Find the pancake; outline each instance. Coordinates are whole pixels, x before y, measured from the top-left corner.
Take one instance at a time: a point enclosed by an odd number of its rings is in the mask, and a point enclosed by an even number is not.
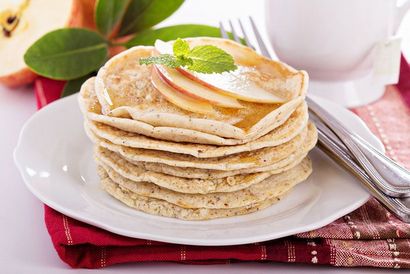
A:
[[[272,205],[281,200],[286,193],[280,196],[258,203],[241,208],[223,209],[205,209],[207,208],[191,209],[183,208],[163,200],[141,196],[121,187],[110,179],[107,174],[100,174],[102,188],[113,197],[130,207],[149,214],[194,221],[222,218],[249,214],[264,209]]]
[[[86,122],[86,127],[99,138],[106,140],[114,144],[129,147],[154,150],[158,150],[190,155],[199,158],[221,157],[238,153],[256,150],[267,147],[277,146],[287,142],[294,138],[304,130],[308,120],[307,108],[306,104],[301,104],[285,123],[264,136],[245,144],[228,146],[203,145],[188,143],[178,143],[151,138],[138,134],[125,131],[119,129],[105,124],[92,121]]]
[[[240,174],[247,174],[259,172],[271,171],[283,168],[296,162],[297,163],[301,161],[307,154],[316,144],[317,138],[317,131],[313,131],[315,133],[308,137],[306,141],[298,150],[291,154],[287,157],[271,165],[259,167],[227,171],[221,170],[204,169],[194,168],[186,168],[170,166],[165,164],[156,163],[140,162],[132,162],[133,164],[141,167],[146,170],[162,173],[178,177],[195,179],[193,178],[202,179],[214,179],[223,178]]]
[[[190,194],[178,192],[163,188],[151,183],[145,182],[136,182],[123,177],[108,166],[100,166],[108,175],[113,182],[126,189],[140,196],[164,200],[168,202],[184,208],[211,208],[215,209],[228,208],[235,208],[249,206],[256,203],[271,199],[282,194],[297,184],[305,180],[310,174],[312,169],[310,160],[306,157],[300,164],[284,172],[277,174],[271,176],[261,182],[252,185],[244,189],[232,192],[201,194]],[[99,173],[103,172],[100,169]]]
[[[302,161],[306,154],[302,154],[299,159],[294,161],[285,167],[267,171],[268,172],[262,172],[246,174],[240,174],[223,178],[213,179],[194,179],[179,177],[157,172],[146,170],[140,165],[135,165],[113,152],[102,147],[96,147],[95,154],[95,159],[98,164],[105,167],[109,167],[122,176],[133,181],[140,182],[147,182],[155,184],[161,187],[169,189],[177,192],[188,193],[195,193],[204,194],[218,192],[231,192],[243,189],[260,182],[274,174],[280,173],[292,168],[297,165]]]
[[[139,135],[138,139],[142,139],[145,136],[161,140],[166,140],[174,142],[185,142],[199,144],[206,144],[222,146],[227,145],[231,146],[241,144],[247,145],[251,140],[247,139],[233,139],[225,138],[215,135],[194,130],[173,127],[155,126],[137,120],[133,120],[128,118],[114,117],[101,114],[101,108],[94,89],[95,77],[92,77],[83,84],[80,91],[79,100],[80,107],[86,118],[91,121],[110,126],[128,133],[135,133]],[[284,140],[292,138],[292,132],[294,136],[301,130],[306,123],[308,118],[306,104],[302,103],[296,107],[295,111],[291,113],[289,117],[284,124],[274,129],[270,135],[283,136]],[[269,143],[275,143],[272,139]],[[135,141],[139,144],[138,140]],[[286,134],[288,132],[291,134]]]
[[[240,101],[244,108],[237,109],[214,107],[217,114],[202,114],[186,111],[169,102],[164,96],[155,89],[150,80],[152,66],[139,65],[139,59],[157,54],[155,48],[142,46],[135,47],[121,53],[110,59],[99,71],[95,80],[95,92],[101,105],[102,114],[107,116],[129,118],[155,126],[168,127],[193,130],[226,138],[253,140],[264,135],[285,122],[296,108],[304,99],[307,87],[308,77],[304,71],[298,71],[278,62],[265,58],[249,48],[229,40],[214,38],[197,38],[186,40],[197,45],[201,44],[214,45],[224,49],[231,54],[238,65],[246,67],[252,67],[265,86],[281,87],[279,92],[289,98],[284,104],[265,104]]]
[[[134,162],[143,162],[158,163],[176,167],[185,167],[205,169],[220,170],[226,171],[267,166],[272,164],[288,156],[297,149],[301,147],[308,135],[314,135],[316,130],[312,123],[302,133],[286,143],[273,147],[268,147],[253,151],[239,153],[222,157],[208,158],[197,158],[193,156],[163,151],[151,150],[132,148],[116,145],[104,140],[96,138],[90,134],[90,138],[98,145],[117,153],[129,161]]]

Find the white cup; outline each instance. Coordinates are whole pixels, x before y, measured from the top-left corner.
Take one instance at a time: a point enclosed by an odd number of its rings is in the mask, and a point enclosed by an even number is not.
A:
[[[279,59],[297,68],[307,70],[312,79],[323,80],[341,80],[359,78],[369,73],[373,64],[372,53],[376,43],[384,41],[396,31],[403,16],[410,7],[410,1],[408,0],[397,7],[397,0],[266,0],[266,22],[269,38]]]

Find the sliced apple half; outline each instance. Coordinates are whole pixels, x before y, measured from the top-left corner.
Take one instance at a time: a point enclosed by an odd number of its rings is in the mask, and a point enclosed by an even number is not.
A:
[[[288,98],[284,98],[269,91],[263,88],[263,84],[262,82],[267,80],[265,75],[260,72],[253,66],[243,66],[237,63],[238,69],[234,71],[221,73],[222,74],[208,74],[198,73],[182,68],[177,68],[176,70],[189,79],[196,82],[201,85],[221,94],[245,101],[261,103],[283,103],[289,100]],[[162,54],[172,54],[172,43],[159,40],[155,41],[155,48]]]
[[[176,70],[165,66],[159,65],[155,65],[159,74],[164,81],[169,85],[179,92],[191,97],[198,99],[202,99],[207,101],[214,105],[222,107],[235,108],[244,108],[238,101],[238,100],[230,96],[222,94],[214,89],[211,89],[191,79],[186,77]]]
[[[174,89],[172,86],[168,85],[160,75],[157,68],[154,67],[151,75],[151,79],[152,83],[157,90],[169,101],[182,109],[192,112],[206,114],[210,114],[212,113],[217,114],[213,107],[208,101],[201,99],[197,99],[190,96],[184,94]]]
[[[0,84],[6,85],[12,87],[27,84],[33,81],[36,76],[33,72],[26,67],[23,58],[25,52],[35,41],[48,32],[63,27],[80,26],[82,23],[81,3],[77,0],[0,0],[0,58],[1,62],[0,71]]]

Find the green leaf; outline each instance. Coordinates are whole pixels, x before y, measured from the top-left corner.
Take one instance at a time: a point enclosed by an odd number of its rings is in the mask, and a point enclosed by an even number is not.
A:
[[[177,58],[175,56],[168,54],[162,54],[158,56],[152,56],[145,58],[141,58],[139,61],[140,64],[148,65],[153,64],[161,64],[169,67],[174,68],[191,64],[191,62],[189,59]]]
[[[235,64],[232,56],[223,50],[215,46],[211,45],[203,45],[194,47],[187,56],[187,58],[191,58],[193,62],[192,64],[188,66],[188,69],[198,72],[203,73],[221,73],[227,71],[235,70],[237,68]]]
[[[232,56],[220,48],[212,45],[206,45],[196,46],[191,50],[188,43],[182,39],[178,38],[175,42],[173,49],[175,55],[167,54],[161,54],[158,56],[153,56],[140,59],[139,63],[148,65],[151,64],[161,64],[173,68],[184,66],[191,70],[202,73],[220,73],[237,69]]]
[[[175,56],[184,56],[190,53],[190,48],[188,42],[185,41],[180,38],[179,38],[174,42],[173,47],[173,52]]]
[[[98,0],[95,10],[95,19],[96,25],[100,33],[105,36],[109,36],[112,32],[115,27],[120,23],[123,17],[130,2],[130,0]]]
[[[62,98],[73,94],[79,92],[81,87],[84,82],[90,78],[90,77],[95,75],[95,73],[90,73],[92,74],[88,74],[79,78],[67,81],[65,85],[64,86],[61,96]]]
[[[174,40],[178,38],[195,37],[203,36],[214,37],[220,37],[220,32],[219,28],[205,25],[193,24],[183,24],[155,29],[149,29],[136,34],[132,39],[124,45],[129,48],[138,45],[154,45],[155,41],[158,39],[166,41]]]
[[[134,33],[141,30],[146,29],[153,26],[162,21],[168,17],[178,9],[182,4],[185,0],[131,0],[127,10],[122,21],[119,33],[120,36]]]
[[[106,60],[108,52],[108,48],[107,44],[102,36],[95,32],[84,29],[70,28],[72,29],[59,29],[46,34],[35,42],[26,52],[24,56],[24,61],[32,70],[38,74],[49,78],[61,80],[69,80],[78,78],[98,69]]]

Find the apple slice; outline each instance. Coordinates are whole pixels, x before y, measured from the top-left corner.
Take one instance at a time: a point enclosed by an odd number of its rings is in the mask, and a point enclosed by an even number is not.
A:
[[[284,103],[290,99],[278,96],[268,91],[262,87],[261,83],[265,81],[264,76],[255,67],[243,66],[237,63],[238,69],[231,72],[226,72],[219,74],[206,74],[193,72],[183,68],[177,68],[176,70],[191,80],[196,82],[201,85],[221,94],[245,101],[260,103]],[[172,54],[172,43],[159,40],[155,41],[155,48],[162,54]],[[249,54],[248,52],[244,52],[244,54]]]
[[[205,100],[201,99],[197,99],[184,94],[176,90],[172,87],[168,85],[160,75],[156,67],[154,67],[152,72],[151,79],[152,83],[157,90],[169,101],[179,107],[183,109],[188,111],[197,113],[208,114],[212,113],[217,114],[217,113],[213,108],[211,104]]]
[[[207,74],[192,72],[183,68],[176,68],[180,73],[186,77],[198,83],[211,89],[217,90],[221,93],[244,101],[260,103],[284,103],[289,99],[280,97],[264,89],[259,84],[258,86],[257,81],[262,81],[262,79],[252,79],[252,74],[258,74],[257,70],[250,67],[238,66],[237,70],[230,72],[225,72],[221,74]]]
[[[165,42],[161,40],[157,39],[154,44],[154,46],[159,53],[162,54],[173,54],[173,42]]]
[[[36,76],[33,72],[26,67],[23,58],[25,51],[38,39],[49,31],[63,27],[80,26],[83,20],[82,13],[82,6],[79,0],[66,0],[62,1],[50,0],[0,0],[0,58],[1,62],[0,71],[0,84],[14,87],[32,82]]]
[[[155,65],[157,70],[161,77],[168,85],[172,87],[176,90],[186,95],[194,98],[201,99],[205,100],[216,106],[232,108],[244,108],[236,99],[218,92],[213,89],[210,89],[203,85],[184,76],[175,69],[169,68],[165,66],[159,65]]]

